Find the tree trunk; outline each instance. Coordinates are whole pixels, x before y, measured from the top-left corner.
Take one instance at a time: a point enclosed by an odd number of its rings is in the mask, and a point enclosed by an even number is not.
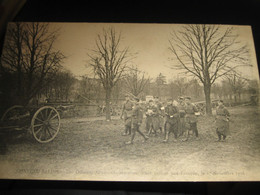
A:
[[[238,95],[234,94],[234,100],[236,104],[237,102],[237,96]]]
[[[211,99],[210,95],[211,89],[211,85],[206,83],[204,85],[204,90],[206,105],[206,114],[208,115],[212,115]]]
[[[157,85],[157,96],[160,97],[161,96],[160,91],[160,85]]]
[[[106,120],[109,121],[111,120],[110,110],[110,106],[111,94],[111,89],[109,88],[107,89],[106,90]]]

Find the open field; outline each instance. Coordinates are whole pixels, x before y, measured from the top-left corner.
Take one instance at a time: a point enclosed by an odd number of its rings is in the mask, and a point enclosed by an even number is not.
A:
[[[260,180],[260,116],[259,118],[260,111],[258,107],[234,107],[229,109],[232,116],[230,126],[231,135],[226,142],[216,142],[217,137],[215,132],[214,121],[214,117],[200,116],[199,118],[198,127],[200,138],[199,140],[192,139],[186,143],[179,140],[175,143],[171,134],[169,143],[163,143],[163,134],[156,137],[152,136],[147,142],[143,143],[141,135],[137,134],[133,145],[124,145],[131,137],[121,135],[124,128],[123,121],[116,118],[109,122],[106,121],[101,118],[80,118],[62,119],[62,124],[61,129],[58,135],[52,142],[45,144],[39,144],[29,135],[19,138],[7,138],[7,152],[0,156],[0,178],[7,178],[55,179],[70,180],[74,179],[81,180],[115,180],[120,181],[139,180],[183,180],[187,181],[200,180]],[[140,128],[144,132],[144,125]]]

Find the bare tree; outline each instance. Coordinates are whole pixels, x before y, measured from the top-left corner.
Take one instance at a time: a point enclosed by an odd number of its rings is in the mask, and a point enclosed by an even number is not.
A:
[[[177,91],[176,91],[179,96],[182,96],[187,94],[186,92],[190,83],[184,78],[186,77],[178,77],[178,78],[174,80],[174,84],[176,87]]]
[[[58,71],[50,84],[45,87],[45,96],[49,98],[50,99],[55,99],[68,101],[72,93],[73,84],[74,84],[76,80],[72,73],[71,72],[67,70],[62,70],[64,71]]]
[[[194,78],[189,81],[188,89],[188,93],[189,95],[194,97],[196,98],[200,98],[202,96],[203,92],[203,87],[198,83],[200,82],[196,79]]]
[[[237,95],[239,99],[240,102],[241,100],[241,95],[247,84],[248,79],[244,78],[243,77],[242,75],[237,72],[231,72],[227,74],[226,73],[225,77],[228,82],[230,86],[230,88],[234,97],[235,102],[237,102]]]
[[[101,81],[106,94],[106,120],[111,120],[110,111],[110,103],[112,90],[115,85],[122,76],[126,69],[129,59],[130,61],[129,49],[126,47],[122,49],[120,48],[121,38],[121,34],[117,34],[114,28],[103,29],[103,34],[98,34],[97,37],[95,47],[91,54],[88,54],[91,60],[90,65],[93,69],[95,74],[99,77]]]
[[[214,95],[215,98],[218,99],[222,99],[222,97],[224,93],[223,86],[222,85],[218,83],[214,83],[212,86],[211,91]]]
[[[136,67],[130,67],[128,70],[128,72],[124,78],[125,83],[126,87],[127,90],[132,94],[137,97],[138,96],[143,92],[148,83],[149,83],[150,79],[145,77],[145,73],[137,69],[139,68]]]
[[[170,81],[168,85],[168,90],[170,94],[171,97],[176,99],[181,96],[186,96],[188,95],[193,97],[197,99],[201,97],[202,88],[197,80],[198,79],[193,79],[189,80],[185,77],[179,77],[179,76],[175,79]]]
[[[169,49],[177,60],[177,64],[173,64],[172,68],[182,70],[183,73],[192,75],[198,78],[203,84],[206,103],[206,114],[212,114],[210,94],[211,94],[211,85],[219,78],[240,66],[248,65],[248,61],[247,57],[248,51],[246,46],[241,44],[238,40],[238,35],[234,35],[234,29],[230,27],[226,27],[217,25],[206,25],[184,25],[181,30],[173,32],[170,40],[169,41],[170,45]]]
[[[259,103],[259,99],[260,89],[259,80],[255,79],[251,80],[249,80],[248,83],[248,87],[247,85],[246,91],[250,96],[250,101],[252,105],[258,105]]]
[[[94,100],[98,101],[103,98],[104,98],[104,94],[102,89],[101,91],[100,89],[102,86],[100,79],[95,78],[91,78],[87,76],[82,76],[80,80],[79,81],[79,85],[76,94],[77,95],[78,95],[77,92],[78,93],[83,96],[89,100],[91,100],[96,99]]]
[[[248,93],[252,95],[258,95],[260,92],[260,88],[259,81],[256,79],[252,79],[254,80],[248,80],[248,84],[247,89]]]
[[[165,83],[166,85],[166,76],[161,73],[160,72],[158,76],[157,76],[155,81],[157,89],[157,94],[159,97],[163,94],[161,94],[163,86],[164,86]]]
[[[42,90],[46,86],[50,83],[54,76],[61,66],[61,63],[65,56],[59,51],[54,50],[53,45],[57,38],[58,34],[58,30],[50,30],[49,23],[15,23],[10,25],[8,30],[6,42],[3,49],[1,71],[8,72],[16,75],[16,87],[15,85],[16,90],[14,103],[26,104]]]
[[[223,81],[222,79],[221,86],[221,91],[224,97],[224,99],[229,99],[230,101],[231,102],[233,98],[232,97],[233,92],[232,91],[231,87],[228,81],[226,80],[228,79],[224,79]]]
[[[112,101],[113,99],[112,103],[114,104],[118,104],[119,101],[125,99],[125,94],[121,92],[124,92],[125,87],[125,83],[124,79],[120,79],[116,84],[113,89],[111,97]]]
[[[14,95],[19,99],[24,95],[22,92],[22,80],[23,76],[22,63],[23,65],[22,59],[23,61],[22,51],[24,35],[24,26],[20,23],[17,23],[13,24],[9,24],[9,28],[7,29],[3,51],[1,58],[1,72],[2,76],[5,75],[9,74],[9,78],[13,77],[14,82],[15,82],[14,86],[8,86],[15,89]],[[9,84],[10,85],[10,81]]]

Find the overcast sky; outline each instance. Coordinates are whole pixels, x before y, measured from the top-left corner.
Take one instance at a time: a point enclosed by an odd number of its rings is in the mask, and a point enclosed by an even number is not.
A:
[[[178,30],[181,26],[181,24],[126,24],[118,23],[116,24],[112,23],[108,24],[100,23],[55,23],[51,24],[60,28],[60,35],[55,45],[55,47],[63,52],[67,58],[63,65],[75,75],[78,76],[89,74],[91,72],[86,68],[87,60],[88,60],[87,53],[91,51],[91,49],[95,49],[95,42],[97,34],[102,34],[103,28],[114,27],[117,32],[121,32],[122,37],[121,44],[122,48],[129,46],[132,53],[138,52],[137,57],[133,60],[133,64],[138,66],[142,70],[146,72],[149,76],[154,78],[161,73],[167,77],[167,80],[171,79],[179,74],[168,67],[173,63],[167,59],[173,56],[168,49],[170,34],[173,30]],[[246,44],[247,44],[250,50],[251,62],[254,66],[254,68],[248,68],[242,71],[246,74],[256,78],[258,77],[257,66],[251,28],[248,26],[234,26],[234,29],[239,36],[239,39]]]

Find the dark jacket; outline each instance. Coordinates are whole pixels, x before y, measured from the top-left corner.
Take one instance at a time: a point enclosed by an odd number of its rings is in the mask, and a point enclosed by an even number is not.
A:
[[[216,110],[216,122],[218,127],[222,126],[226,126],[225,125],[228,121],[228,117],[229,119],[230,114],[227,109],[223,106],[218,106]]]
[[[173,105],[167,105],[165,109],[166,121],[171,123],[175,123],[178,122],[179,118],[179,112],[177,107]]]
[[[123,106],[123,112],[122,110],[124,117],[124,119],[130,118],[132,114],[133,107],[133,103],[130,101],[126,101]]]
[[[135,105],[133,109],[132,116],[132,123],[135,124],[142,123],[143,115],[143,113],[140,106],[139,105]]]
[[[153,117],[159,116],[159,110],[157,106],[155,105],[150,106],[152,105],[148,105],[146,108],[146,115],[149,116],[155,116]],[[147,112],[150,111],[149,113]]]
[[[186,115],[185,116],[186,122],[191,123],[196,123],[197,121],[197,115],[196,117],[195,112],[198,112],[198,110],[196,106],[194,104],[190,103],[191,104],[186,104],[185,107],[185,111]]]

